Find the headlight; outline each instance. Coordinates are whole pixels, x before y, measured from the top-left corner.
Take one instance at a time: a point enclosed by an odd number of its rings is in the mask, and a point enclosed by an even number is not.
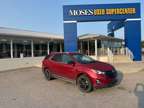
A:
[[[97,70],[96,69],[96,73],[99,74],[105,74],[105,72]]]
[[[93,72],[100,75],[103,74],[104,76],[105,72],[98,70],[94,70],[93,68]]]

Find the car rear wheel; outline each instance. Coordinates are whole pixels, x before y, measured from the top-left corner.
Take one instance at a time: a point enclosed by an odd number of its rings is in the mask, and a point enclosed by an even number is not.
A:
[[[83,92],[91,92],[93,89],[93,87],[91,82],[89,78],[85,75],[82,75],[78,77],[77,81],[77,85],[79,89]]]
[[[52,78],[52,76],[49,70],[47,69],[44,70],[44,75],[47,80],[51,80]]]

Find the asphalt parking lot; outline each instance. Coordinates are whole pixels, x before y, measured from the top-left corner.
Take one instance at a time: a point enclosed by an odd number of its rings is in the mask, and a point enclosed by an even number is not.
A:
[[[38,68],[32,67],[34,68],[21,69],[10,71],[4,72],[0,72],[0,108],[144,108],[144,69],[136,73],[128,74],[121,75],[123,79],[119,85],[113,87],[101,89],[94,90],[93,92],[84,94],[79,91],[76,86],[70,83],[63,81],[57,79],[49,81],[45,80],[40,68]]]

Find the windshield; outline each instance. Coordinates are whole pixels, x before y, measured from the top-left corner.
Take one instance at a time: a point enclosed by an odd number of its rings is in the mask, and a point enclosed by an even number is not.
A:
[[[82,64],[87,64],[96,62],[95,61],[95,60],[85,55],[81,54],[73,54],[75,55],[71,55],[76,59],[76,61]]]

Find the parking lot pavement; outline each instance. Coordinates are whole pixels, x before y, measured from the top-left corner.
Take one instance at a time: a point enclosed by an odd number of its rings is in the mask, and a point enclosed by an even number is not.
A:
[[[133,73],[138,72],[144,69],[144,61],[142,61],[140,62],[125,63],[115,63],[113,64],[117,70],[118,70],[125,74],[130,73],[130,74]]]
[[[85,94],[80,92],[75,85],[57,79],[49,81],[45,80],[40,68],[29,68],[25,69],[21,69],[12,71],[2,72],[0,74],[0,108],[144,108],[144,70],[141,70],[141,72],[130,74],[123,75],[123,77],[122,82],[118,85],[110,88],[98,89],[93,91],[93,92]]]

